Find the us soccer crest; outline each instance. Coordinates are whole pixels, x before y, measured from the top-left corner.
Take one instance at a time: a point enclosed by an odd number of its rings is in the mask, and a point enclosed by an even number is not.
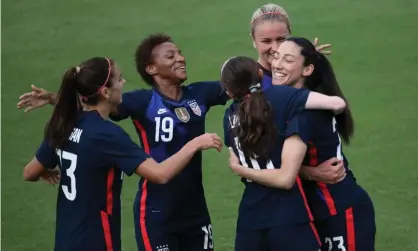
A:
[[[189,105],[192,110],[196,115],[201,116],[202,112],[201,114],[201,110],[199,106],[196,101],[195,102],[194,100],[190,102]]]
[[[179,107],[174,109],[176,115],[178,119],[185,123],[189,121],[190,119],[190,115],[187,110],[187,109],[183,107]]]

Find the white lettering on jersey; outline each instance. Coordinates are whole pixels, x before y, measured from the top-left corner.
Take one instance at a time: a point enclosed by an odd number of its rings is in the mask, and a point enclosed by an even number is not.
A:
[[[79,143],[83,130],[78,128],[74,128],[68,140],[73,142],[75,143]]]
[[[237,115],[232,115],[228,117],[229,119],[229,121],[231,129],[232,129],[239,125],[239,120]]]

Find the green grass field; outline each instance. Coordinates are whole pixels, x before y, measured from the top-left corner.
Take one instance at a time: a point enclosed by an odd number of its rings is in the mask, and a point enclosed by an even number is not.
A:
[[[118,61],[128,82],[125,90],[146,87],[134,70],[133,54],[137,45],[143,37],[152,32],[166,32],[173,36],[176,42],[183,50],[188,62],[189,82],[201,80],[214,80],[218,78],[221,65],[228,57],[236,55],[256,56],[249,37],[249,21],[255,8],[268,2],[257,0],[204,1],[188,0],[151,2],[130,0],[124,1],[95,0],[65,1],[39,0],[35,1],[3,0],[2,5],[2,223],[2,251],[44,251],[53,249],[56,192],[57,188],[40,183],[27,183],[22,180],[22,168],[31,159],[41,140],[44,126],[51,112],[51,107],[25,114],[15,108],[18,96],[29,89],[31,83],[56,91],[64,69],[92,56],[108,56]],[[294,34],[314,39],[317,35],[321,42],[333,44],[334,54],[330,57],[342,86],[350,101],[357,124],[356,137],[351,147],[344,149],[359,182],[368,190],[374,201],[376,210],[378,251],[418,251],[418,176],[416,156],[418,149],[418,79],[416,75],[418,64],[418,0],[384,0],[296,1],[284,0],[277,3],[285,7],[290,15]],[[227,150],[219,154],[213,151],[204,153],[204,184],[213,222],[216,251],[233,251],[233,245],[237,208],[243,187],[237,177],[231,174],[227,166]],[[123,250],[135,250],[132,208],[137,179],[133,177],[125,180],[123,195]],[[222,134],[223,106],[210,111],[207,121],[207,130]],[[137,140],[133,126],[127,121],[121,124]]]

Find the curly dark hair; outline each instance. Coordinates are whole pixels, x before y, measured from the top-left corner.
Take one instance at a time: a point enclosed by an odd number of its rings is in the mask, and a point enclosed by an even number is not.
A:
[[[154,82],[152,76],[146,72],[146,66],[152,62],[152,50],[157,46],[163,43],[168,42],[173,42],[171,37],[166,34],[162,33],[158,33],[156,34],[152,34],[145,38],[136,49],[135,57],[136,69],[137,71],[145,82],[150,85],[154,85]]]

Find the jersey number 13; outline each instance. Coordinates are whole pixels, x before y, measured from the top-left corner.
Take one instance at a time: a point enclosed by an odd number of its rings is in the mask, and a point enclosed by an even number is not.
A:
[[[66,151],[63,151],[59,149],[58,148],[56,152],[59,157],[62,169],[62,170],[66,169],[66,174],[70,179],[70,187],[66,185],[62,185],[62,190],[67,199],[71,201],[74,201],[76,197],[77,192],[76,187],[76,178],[74,174],[75,171],[77,166],[77,155]],[[64,168],[62,160],[66,160],[70,161],[70,165],[68,168]]]

